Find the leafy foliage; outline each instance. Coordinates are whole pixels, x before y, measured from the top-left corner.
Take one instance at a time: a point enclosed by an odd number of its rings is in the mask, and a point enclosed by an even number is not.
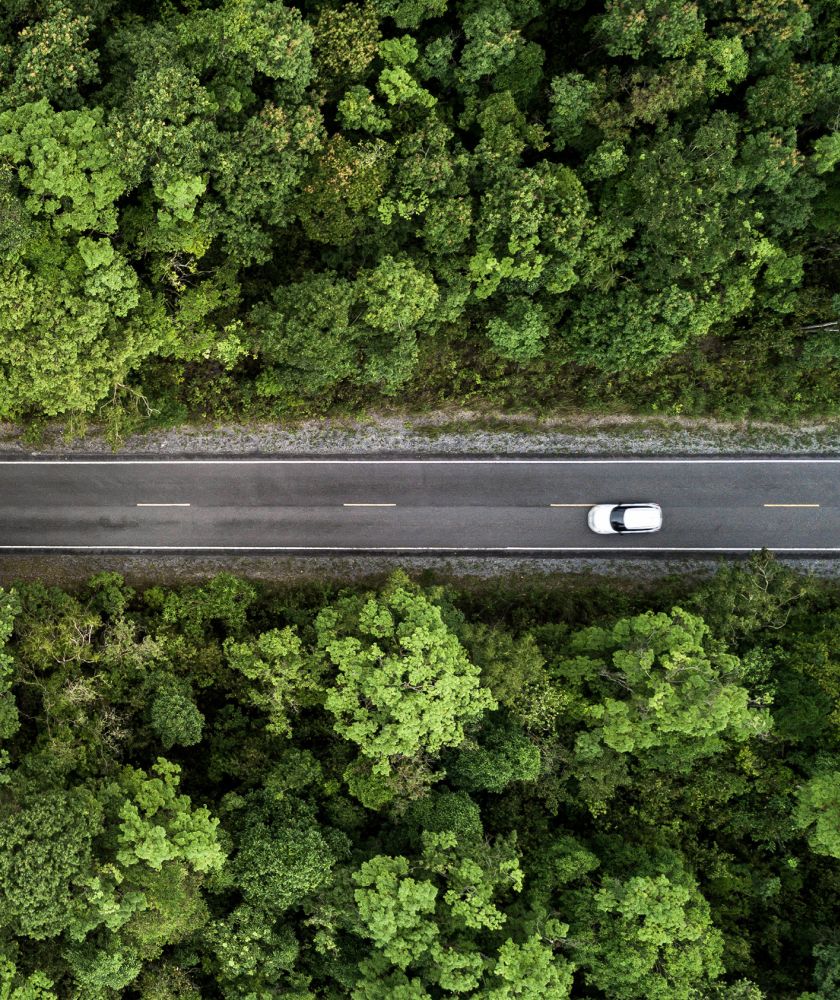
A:
[[[288,5],[277,0],[136,4],[123,0],[46,0],[4,5],[0,26],[0,418],[105,413],[116,428],[149,412],[162,419],[241,414],[277,417],[400,399],[420,405],[480,395],[497,403],[549,407],[627,405],[640,410],[773,414],[836,410],[838,228],[840,224],[837,17],[830,0],[746,0],[738,4],[693,0],[523,0],[372,0]]]
[[[99,574],[73,595],[33,582],[1,594],[4,779],[0,789],[0,999],[248,1000],[277,995],[295,998],[533,1000],[697,1000],[832,997],[840,980],[835,921],[840,900],[840,670],[835,650],[840,593],[761,556],[702,583],[672,580],[639,593],[609,584],[544,583],[524,596],[496,583],[458,590],[418,584],[399,572],[377,589],[261,588],[226,574],[197,587],[135,590],[114,573]]]
[[[469,660],[456,635],[447,626],[438,607],[411,586],[409,579],[397,575],[379,599],[372,595],[363,602],[352,596],[321,612],[316,623],[319,640],[331,662],[338,668],[335,687],[326,694],[325,707],[336,718],[335,731],[358,745],[362,755],[372,760],[372,774],[388,776],[396,758],[412,758],[422,752],[434,756],[447,746],[457,746],[464,738],[464,727],[494,705],[491,695],[479,687],[479,671]]]

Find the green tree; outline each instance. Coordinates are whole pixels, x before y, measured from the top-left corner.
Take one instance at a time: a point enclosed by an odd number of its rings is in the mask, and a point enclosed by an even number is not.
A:
[[[1,598],[5,684],[16,696],[5,781],[0,790],[0,991],[15,1000],[47,1000],[51,994],[107,1000],[121,991],[154,1000],[282,994],[301,1000],[323,995],[388,1000],[394,997],[567,998],[577,992],[620,998],[748,1000],[787,994],[823,1000],[837,978],[836,786],[837,592],[759,559],[714,581],[674,581],[645,592],[598,582],[527,591],[490,584],[419,588],[400,575],[377,592],[292,586],[267,593],[232,577],[177,590],[128,588],[117,574],[100,574],[72,593],[26,581]],[[148,760],[167,732],[179,741],[197,721],[188,703],[201,705],[200,741],[173,763]],[[668,606],[675,596],[710,619]],[[338,691],[341,713],[322,704]]]
[[[321,830],[312,813],[305,805],[282,798],[274,804],[266,799],[256,801],[243,818],[243,825],[232,866],[236,881],[247,904],[274,916],[296,905],[330,881],[333,868],[343,852],[345,844],[341,836],[334,836],[327,830]]]
[[[83,104],[82,91],[89,85],[99,81],[98,50],[90,46],[90,37],[95,27],[94,20],[89,13],[73,9],[74,5],[57,0],[53,0],[42,7],[43,17],[26,24],[17,32],[14,59],[14,77],[9,86],[3,90],[0,106],[9,108],[43,99],[64,110],[79,108]]]
[[[369,225],[389,175],[392,150],[383,140],[375,140],[353,143],[340,135],[329,138],[314,159],[302,183],[296,206],[297,213],[306,234],[311,240],[338,246],[346,246]]]
[[[225,917],[211,922],[202,933],[208,949],[205,965],[226,996],[233,997],[252,996],[276,990],[279,983],[287,981],[287,974],[294,968],[300,948],[289,926],[275,926],[271,918],[253,907],[243,903]]]
[[[12,634],[15,618],[21,608],[14,590],[7,591],[0,589],[0,785],[7,779],[3,771],[9,760],[9,751],[2,748],[2,741],[9,740],[19,729],[19,717],[12,688],[14,676],[14,660],[6,650],[6,645]]]
[[[102,811],[95,797],[87,790],[79,788],[68,791],[42,788],[37,791],[31,782],[17,781],[0,789],[3,805],[0,825],[0,929],[37,940],[55,937],[72,924],[79,907],[79,895],[92,868],[92,844],[102,827]]]
[[[15,964],[10,959],[0,956],[0,1000],[58,1000],[52,988],[54,984],[44,973],[36,972],[28,976],[18,974]]]
[[[219,150],[213,188],[219,199],[209,206],[205,217],[209,225],[221,235],[231,256],[236,258],[240,267],[253,263],[265,263],[271,259],[277,230],[289,225],[295,217],[295,196],[312,157],[322,146],[324,139],[321,118],[315,108],[306,104],[290,111],[268,102],[257,116],[249,118],[243,129],[235,134],[226,134],[224,144]]]
[[[188,684],[176,682],[168,676],[161,679],[156,688],[151,707],[151,726],[159,737],[164,748],[168,750],[174,745],[193,746],[201,741],[204,717],[196,705]]]
[[[122,991],[136,979],[142,967],[140,957],[134,948],[124,946],[116,935],[100,934],[93,939],[71,946],[63,951],[78,990],[86,996],[100,1000],[104,1000],[115,990]]]
[[[8,260],[0,267],[0,385],[3,389],[3,414],[18,415],[36,409],[51,416],[69,411],[90,412],[127,377],[131,369],[160,346],[165,335],[160,315],[149,296],[139,291],[136,273],[106,239],[83,238],[74,244],[56,242],[48,258]]]
[[[609,54],[613,56],[623,55],[638,59],[652,51],[665,58],[683,56],[702,43],[705,18],[697,3],[684,4],[665,0],[609,0],[605,14],[596,19],[596,31],[605,41]]]
[[[361,317],[364,341],[363,382],[379,386],[383,392],[392,394],[412,376],[418,356],[417,335],[427,328],[439,299],[439,291],[433,278],[408,261],[387,256],[376,267],[360,272],[356,280],[356,292],[364,308]]]
[[[379,597],[371,595],[365,599],[348,598],[319,613],[316,624],[319,643],[338,671],[334,687],[327,692],[325,706],[335,719],[335,729],[342,737],[356,743],[362,756],[370,760],[374,774],[388,776],[399,758],[438,754],[445,747],[458,745],[464,738],[464,727],[495,706],[490,693],[479,687],[477,668],[471,663],[459,641],[445,623],[440,609],[402,575],[396,574]]]
[[[763,634],[783,629],[798,606],[812,594],[813,582],[775,560],[768,552],[752,555],[745,565],[722,566],[710,581],[693,594],[686,608],[701,615],[708,624],[712,633],[728,643],[754,643]]]
[[[158,871],[167,861],[183,861],[197,872],[207,872],[220,868],[224,860],[224,854],[217,840],[218,819],[212,818],[206,806],[193,809],[189,796],[178,794],[180,767],[160,757],[151,768],[151,776],[135,768],[125,767],[116,781],[104,788],[105,799],[120,817],[116,832],[116,861],[127,869],[139,864]]]
[[[484,790],[499,793],[514,781],[534,781],[541,773],[541,756],[539,747],[529,740],[518,726],[503,718],[496,718],[485,722],[478,734],[475,742],[462,745],[452,763],[447,763],[447,775],[454,784],[469,791]]]
[[[330,86],[363,79],[370,64],[376,55],[380,39],[379,22],[376,10],[372,4],[366,2],[362,5],[349,3],[340,8],[323,8],[314,27],[317,71],[320,77]]]
[[[795,822],[800,829],[806,831],[811,848],[818,853],[840,859],[840,770],[824,770],[814,775],[798,789]]]
[[[255,307],[251,319],[260,355],[272,366],[261,373],[256,390],[264,396],[315,396],[326,391],[337,383],[356,376],[359,365],[357,339],[359,331],[353,326],[354,284],[332,271],[308,274],[304,280],[279,287],[274,291],[271,301]]]
[[[840,951],[836,944],[823,944],[815,946],[814,955],[816,962],[814,977],[814,985],[818,986],[815,992],[808,991],[800,995],[800,1000],[830,1000],[831,996],[836,993],[840,984]]]
[[[446,8],[444,0],[376,0],[376,7],[381,17],[393,18],[398,28],[416,28],[425,20],[443,14]]]
[[[577,954],[587,982],[592,986],[617,1000],[633,1000],[644,997],[655,1000],[689,1000],[721,974],[722,937],[712,923],[709,908],[690,875],[678,869],[669,871],[606,879],[586,903],[586,928],[582,933]]]
[[[546,662],[546,656],[532,632],[516,634],[501,627],[492,628],[483,623],[469,621],[458,630],[473,662],[480,667],[482,680],[502,707],[528,731],[546,731],[554,728],[558,714],[570,701],[568,693],[559,689],[552,681]]]
[[[554,147],[558,152],[576,141],[583,133],[588,120],[593,112],[599,89],[596,83],[587,79],[581,73],[573,72],[554,78],[551,82],[551,111],[550,118]]]
[[[268,719],[267,727],[270,732],[283,737],[291,732],[290,716],[302,705],[317,699],[319,689],[319,675],[312,657],[306,652],[295,630],[288,627],[281,630],[275,629],[261,634],[254,641],[239,643],[227,639],[224,646],[226,658],[230,666],[247,680],[245,700],[266,712]]]

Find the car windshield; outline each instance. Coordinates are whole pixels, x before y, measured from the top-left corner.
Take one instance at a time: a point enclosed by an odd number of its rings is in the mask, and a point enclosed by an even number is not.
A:
[[[623,508],[617,507],[612,510],[610,514],[610,523],[613,529],[617,531],[621,531],[625,529],[624,514],[625,512]]]

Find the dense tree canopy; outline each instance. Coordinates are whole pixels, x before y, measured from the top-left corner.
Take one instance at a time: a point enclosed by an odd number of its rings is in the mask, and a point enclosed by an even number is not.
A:
[[[309,0],[296,7],[274,0],[198,0],[136,4],[128,0],[13,0],[0,9],[0,417],[116,412],[140,405],[168,419],[208,413],[282,415],[397,398],[423,402],[482,394],[496,401],[551,407],[569,401],[744,413],[834,409],[840,360],[840,75],[836,0],[688,0]]]
[[[202,586],[135,591],[114,573],[101,573],[74,594],[27,582],[0,593],[0,994],[4,1000],[261,1000],[280,996],[306,1000],[833,1000],[840,977],[837,917],[840,897],[840,669],[836,640],[840,593],[764,559],[722,571],[703,585],[674,581],[647,592],[602,584],[546,584],[523,595],[496,583],[460,591],[418,584],[398,573],[375,591],[318,587],[267,591],[224,574]]]

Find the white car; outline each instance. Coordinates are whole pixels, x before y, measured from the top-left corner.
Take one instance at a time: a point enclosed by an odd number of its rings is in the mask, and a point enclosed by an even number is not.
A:
[[[588,523],[591,530],[599,534],[615,534],[653,532],[658,531],[662,525],[662,515],[660,506],[654,503],[638,502],[639,503],[601,504],[593,506],[588,513]]]

